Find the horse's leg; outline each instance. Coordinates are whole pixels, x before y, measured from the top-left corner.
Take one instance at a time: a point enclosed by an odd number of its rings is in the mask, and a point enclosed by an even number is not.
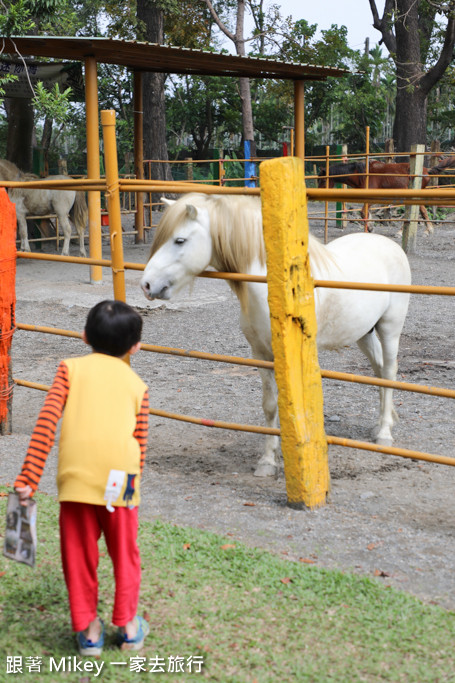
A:
[[[391,335],[386,335],[382,329],[380,335],[381,341],[374,331],[366,335],[357,342],[359,347],[369,360],[376,376],[380,378],[395,380],[397,369],[398,340]],[[393,442],[391,430],[394,421],[393,398],[393,390],[389,388],[384,388],[380,387],[380,412],[379,423],[375,435],[375,440],[378,444],[390,446]]]
[[[20,250],[30,252],[31,250],[30,245],[28,239],[28,233],[27,222],[25,217],[26,216],[16,210],[17,218],[18,229],[20,240]]]
[[[57,213],[58,220],[63,232],[64,237],[64,241],[62,251],[62,255],[67,256],[69,255],[69,251],[70,241],[72,229],[67,214],[61,213]]]
[[[278,422],[277,388],[273,371],[262,368],[258,368],[261,377],[263,397],[262,404],[267,427],[277,428]],[[277,453],[279,446],[279,437],[272,435],[266,435],[265,440],[265,451],[260,459],[254,472],[254,475],[259,477],[274,476],[277,474]]]
[[[434,229],[432,222],[430,221],[428,213],[426,208],[424,205],[420,205],[420,212],[425,222],[425,226],[426,226],[424,233],[425,235],[429,235],[433,233]]]
[[[430,221],[428,213],[426,208],[424,205],[420,205],[419,209],[422,217],[424,219],[426,227],[424,233],[426,235],[433,233],[434,229],[432,222]],[[396,237],[401,237],[403,233],[403,223],[402,226],[398,232],[397,231]]]
[[[86,252],[84,239],[85,235],[85,226],[82,226],[78,224],[76,224],[76,228],[79,236],[79,244],[80,256],[85,257],[86,257]]]
[[[75,194],[74,202],[71,211],[74,224],[79,237],[79,250],[82,257],[86,257],[85,242],[84,244],[85,228],[88,215],[88,211],[83,192],[77,191]]]
[[[364,231],[367,232],[372,232],[374,228],[370,225],[369,220],[370,217],[369,212],[369,205],[365,203],[362,207],[361,214],[361,218],[365,221],[364,224]]]

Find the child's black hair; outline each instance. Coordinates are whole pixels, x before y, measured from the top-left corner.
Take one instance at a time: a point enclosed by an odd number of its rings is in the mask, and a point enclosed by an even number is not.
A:
[[[95,352],[122,358],[141,338],[142,328],[142,318],[134,309],[124,302],[115,300],[104,300],[95,305],[89,312],[85,326],[85,333],[87,342]]]

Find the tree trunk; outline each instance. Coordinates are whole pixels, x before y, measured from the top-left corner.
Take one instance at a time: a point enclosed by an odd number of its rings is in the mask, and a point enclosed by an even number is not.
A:
[[[425,0],[383,0],[384,10],[381,18],[375,0],[369,0],[375,28],[382,33],[382,39],[395,63],[397,80],[396,109],[393,134],[397,152],[409,152],[412,144],[426,144],[427,95],[443,76],[452,61],[455,42],[455,17],[450,3],[435,3]],[[447,22],[445,29],[441,30],[442,46],[436,61],[425,71],[425,64],[429,49],[433,44],[433,34],[439,4],[440,14]]]
[[[253,141],[254,139],[254,132],[252,108],[251,93],[250,82],[249,78],[239,78],[239,86],[241,102],[243,129],[243,139]]]
[[[396,109],[393,132],[397,152],[409,153],[412,145],[417,144],[426,144],[427,99],[420,89],[416,88],[413,92],[408,92],[398,89],[396,97]]]
[[[397,151],[402,152],[409,152],[412,144],[426,144],[426,126],[427,94],[421,90],[421,81],[423,74],[419,28],[418,4],[413,0],[400,0],[400,15],[395,25],[396,41],[396,70],[397,80],[396,103],[396,111],[393,136],[395,140]]]
[[[239,87],[241,102],[243,129],[243,137],[244,141],[254,141],[254,130],[252,109],[251,92],[250,82],[249,78],[239,78]],[[244,23],[245,9],[245,0],[237,0],[237,14],[236,21],[235,44],[236,50],[238,55],[244,57],[245,53]]]
[[[164,89],[165,75],[160,73],[145,73],[143,79],[143,102],[144,160],[157,160],[167,162],[168,156],[166,133],[165,96]],[[145,23],[145,40],[152,43],[162,44],[164,39],[163,12],[155,3],[145,0],[137,0],[137,18]],[[169,163],[151,163],[151,178],[161,180],[173,180]]]
[[[34,119],[34,114],[30,99],[16,98],[5,98],[5,107],[7,114],[8,124],[7,145],[6,158],[17,165],[19,169],[25,172],[32,172],[32,142]]]
[[[49,151],[52,137],[53,125],[53,119],[47,116],[46,116],[43,128],[43,131],[41,145],[43,151],[44,171],[44,176],[47,176],[49,173]]]
[[[245,0],[237,0],[236,25],[235,33],[232,33],[223,23],[215,11],[211,0],[205,0],[213,19],[222,32],[234,43],[236,50],[238,56],[245,56],[244,20],[245,16]],[[239,79],[239,89],[241,102],[242,118],[242,127],[243,141],[249,140],[254,146],[254,130],[252,110],[250,80],[244,77]]]

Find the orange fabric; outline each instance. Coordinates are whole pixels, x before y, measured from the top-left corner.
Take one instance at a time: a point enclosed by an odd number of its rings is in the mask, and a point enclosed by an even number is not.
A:
[[[15,306],[16,302],[15,289],[16,259],[16,220],[15,207],[8,197],[5,188],[0,188],[0,233],[1,237],[0,244],[0,425],[4,425],[7,420],[11,404],[13,386],[11,382],[11,364],[10,351],[12,336],[15,329]]]

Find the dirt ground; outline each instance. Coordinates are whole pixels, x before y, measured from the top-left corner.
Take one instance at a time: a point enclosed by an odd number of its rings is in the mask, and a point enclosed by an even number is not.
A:
[[[329,453],[332,487],[329,504],[315,511],[297,511],[287,507],[284,475],[282,469],[276,479],[258,479],[251,474],[262,448],[263,436],[201,427],[151,416],[147,463],[142,486],[141,518],[209,529],[286,557],[364,575],[450,609],[455,609],[455,504],[454,500],[455,468],[331,446]],[[264,424],[261,406],[261,387],[257,369],[142,352],[133,358],[133,367],[149,385],[152,406],[173,412],[242,423]],[[147,302],[139,288],[140,272],[127,271],[127,300],[144,315],[144,342],[248,357],[251,352],[238,327],[238,303],[224,282],[198,279],[192,292],[185,291],[171,303]],[[90,285],[88,266],[19,260],[17,271],[17,321],[81,331],[88,309],[102,298],[113,298],[110,270],[103,270],[103,284]],[[399,379],[455,389],[455,351],[453,341],[454,299],[413,295],[400,346]],[[452,400],[396,392],[395,404],[400,420],[394,427],[395,446],[454,456],[455,425]],[[327,433],[367,441],[377,419],[378,399],[376,388],[324,381],[324,408]],[[13,337],[13,377],[50,384],[60,358],[86,352],[79,340],[19,331]],[[455,285],[455,223],[438,224],[433,237],[425,238],[419,227],[417,251],[410,259],[415,284]],[[21,465],[44,393],[16,386],[13,403],[13,435],[0,438],[1,484],[12,483]],[[370,374],[367,360],[354,348],[320,354],[320,367]],[[125,260],[146,263],[149,245],[135,245],[126,237]],[[41,490],[55,494],[56,458],[50,456]],[[396,227],[384,224],[376,230],[395,239]],[[312,233],[322,236],[322,223],[310,218]],[[341,230],[331,226],[329,238],[339,237]],[[349,223],[347,231],[360,231],[359,224]],[[70,251],[77,253],[75,242]]]

